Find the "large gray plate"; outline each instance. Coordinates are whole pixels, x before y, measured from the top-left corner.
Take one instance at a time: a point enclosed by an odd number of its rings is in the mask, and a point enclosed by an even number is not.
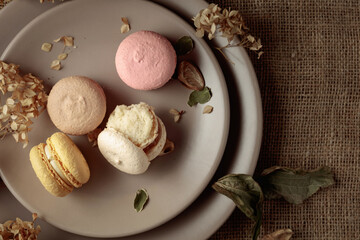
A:
[[[232,172],[252,174],[255,168],[260,147],[262,127],[262,115],[260,95],[256,78],[250,61],[245,51],[239,48],[232,48],[225,51],[234,64],[222,63],[230,90],[231,111],[239,114],[232,114],[231,121],[229,141],[224,157],[218,169],[213,181],[224,174]],[[152,230],[126,238],[131,240],[150,239],[207,239],[223,224],[233,211],[234,205],[229,199],[214,192],[208,187],[192,205],[179,215],[170,221]],[[0,32],[0,53],[19,30],[23,28],[27,22],[48,9],[54,7],[51,3],[41,4],[33,0],[15,0],[0,12],[0,28],[4,30]],[[5,203],[0,205],[0,221],[20,217],[24,219],[31,219],[31,214],[17,202],[15,198],[5,188],[0,186],[0,202]],[[207,6],[207,2],[200,0],[154,0],[180,14],[188,20],[201,9]],[[75,239],[80,240],[93,239],[68,233],[58,229],[40,219],[36,221],[41,225],[42,231],[40,235],[41,239]],[[21,18],[19,17],[18,13],[21,13]]]
[[[113,237],[126,236],[149,230],[173,218],[193,202],[208,184],[220,162],[224,151],[228,134],[229,120],[229,103],[226,84],[220,67],[214,55],[203,39],[196,38],[193,29],[179,17],[166,9],[149,1],[133,0],[78,0],[62,4],[41,15],[28,24],[12,41],[2,55],[2,60],[19,64],[24,72],[34,73],[44,80],[49,89],[61,78],[73,75],[87,76],[97,81],[104,89],[107,98],[108,116],[117,105],[137,103],[143,101],[155,107],[155,111],[165,124],[169,138],[175,142],[176,148],[174,152],[153,161],[148,171],[144,174],[134,176],[123,173],[114,168],[102,157],[97,148],[92,148],[86,137],[72,137],[82,151],[89,164],[91,175],[90,181],[81,188],[63,198],[58,198],[51,195],[43,188],[31,168],[28,156],[31,147],[45,141],[52,133],[58,131],[53,125],[46,112],[37,119],[29,136],[31,144],[25,149],[21,149],[21,144],[16,144],[10,135],[1,143],[0,150],[2,157],[0,164],[0,170],[3,180],[14,195],[25,207],[53,225],[70,232],[92,237]],[[117,76],[114,61],[116,51],[119,44],[128,34],[140,30],[152,30],[165,36],[172,42],[185,35],[190,35],[195,41],[195,49],[187,58],[198,65],[213,93],[213,97],[209,103],[215,108],[212,114],[202,115],[203,106],[187,107],[187,100],[191,91],[185,88],[177,81],[173,80],[160,89],[151,91],[140,91],[129,88]],[[49,42],[63,35],[74,35],[76,48],[65,50],[70,52],[68,58],[63,61],[63,69],[59,71],[50,70],[49,64],[63,49],[62,43],[55,44],[50,54],[39,49],[43,42]],[[140,214],[132,208],[136,190],[144,187],[150,193],[150,202]],[[172,108],[187,111],[180,123],[175,123],[168,111]],[[126,34],[120,34],[121,17],[128,17],[132,30]]]

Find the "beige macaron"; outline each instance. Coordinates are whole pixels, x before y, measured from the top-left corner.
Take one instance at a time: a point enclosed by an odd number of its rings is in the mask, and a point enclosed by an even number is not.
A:
[[[105,117],[106,109],[106,98],[103,90],[99,84],[90,78],[82,76],[70,76],[72,77],[67,77],[60,80],[53,86],[48,97],[47,110],[52,121],[57,128],[66,134],[75,135],[83,135],[88,133],[97,128]]]
[[[55,196],[60,197],[66,196],[68,194],[72,191],[74,187],[79,188],[89,180],[90,176],[90,171],[87,163],[81,152],[72,140],[65,134],[61,132],[57,132],[47,139],[46,143],[41,143],[38,145],[33,147],[30,152],[30,161],[37,177],[48,192]]]

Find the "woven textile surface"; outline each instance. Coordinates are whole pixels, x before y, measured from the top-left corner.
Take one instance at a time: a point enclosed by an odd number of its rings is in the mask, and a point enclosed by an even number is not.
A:
[[[325,165],[329,166],[335,174],[336,184],[317,193],[300,205],[293,205],[281,200],[265,201],[262,234],[269,233],[281,228],[291,228],[294,232],[293,239],[352,239],[360,239],[360,76],[360,0],[338,0],[286,0],[213,0],[221,6],[239,10],[251,31],[252,35],[262,39],[264,55],[258,60],[255,54],[249,52],[259,81],[264,113],[264,127],[261,151],[255,175],[259,174],[263,169],[277,165],[310,170]],[[252,222],[236,209],[226,223],[213,235],[210,239],[251,239]],[[0,2],[0,8],[4,5]]]
[[[264,117],[264,127],[262,145],[259,160],[255,174],[259,174],[264,169],[274,165],[308,169],[312,169],[325,165],[329,166],[335,174],[336,182],[334,186],[320,191],[300,205],[292,205],[282,200],[265,201],[262,234],[269,233],[278,229],[291,228],[294,232],[293,239],[360,239],[360,92],[359,56],[360,52],[360,1],[332,0],[305,1],[293,0],[284,1],[278,0],[269,1],[263,0],[215,0],[220,6],[238,9],[245,19],[252,34],[262,39],[264,55],[258,61],[255,54],[250,54],[259,82],[262,97]],[[212,239],[250,239],[252,222],[246,219],[237,209],[224,226],[219,229]]]

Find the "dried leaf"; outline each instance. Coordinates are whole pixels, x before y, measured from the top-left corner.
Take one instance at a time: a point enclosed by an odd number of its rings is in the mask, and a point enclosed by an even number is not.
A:
[[[298,205],[315,193],[321,188],[325,188],[334,184],[334,177],[331,172],[330,168],[325,166],[312,171],[306,171],[299,169],[290,169],[290,168],[274,166],[268,169],[264,170],[260,179],[259,178],[259,182],[262,187],[264,194],[267,199],[273,199],[283,197],[287,201]]]
[[[262,215],[262,206],[264,198],[261,188],[255,180],[251,176],[243,174],[230,174],[221,178],[216,182],[212,186],[213,189],[222,194],[230,198],[236,205],[248,218],[252,219],[255,223],[253,230],[253,240],[256,240],[260,232],[261,223]]]
[[[189,106],[193,106],[199,103],[202,104],[208,102],[211,98],[212,96],[211,89],[207,87],[204,88],[204,89],[200,91],[196,91],[196,90],[191,93],[189,97],[188,104]]]
[[[190,89],[199,91],[204,89],[205,85],[205,81],[199,69],[194,65],[189,62],[185,61],[181,61],[179,65],[178,66],[178,80],[185,86]]]
[[[177,40],[177,41],[174,46],[176,52],[178,56],[180,56],[185,55],[189,53],[193,50],[194,46],[193,41],[190,36],[184,36]]]
[[[268,234],[262,237],[260,240],[287,240],[291,239],[292,235],[293,235],[293,231],[290,229],[281,229],[269,234]]]
[[[141,212],[146,204],[149,198],[149,196],[146,190],[144,189],[140,189],[136,192],[136,196],[134,200],[134,208],[137,212]]]

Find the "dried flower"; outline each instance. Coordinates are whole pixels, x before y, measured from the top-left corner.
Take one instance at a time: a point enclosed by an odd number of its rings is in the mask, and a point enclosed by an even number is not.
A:
[[[14,64],[10,64],[0,61],[0,90],[3,95],[7,94],[11,95],[6,100],[4,105],[0,106],[0,138],[4,138],[8,133],[12,134],[16,142],[22,142],[24,147],[26,147],[28,143],[28,133],[33,122],[29,119],[38,117],[41,112],[46,108],[47,96],[45,92],[44,87],[41,80],[29,73],[23,76],[19,74],[20,71],[18,66]]]
[[[40,233],[41,229],[39,225],[35,227],[34,223],[37,218],[37,214],[33,213],[32,215],[33,221],[29,222],[30,221],[24,221],[17,217],[15,221],[9,220],[2,224],[0,224],[0,239],[19,239],[36,240],[38,237],[39,232]]]
[[[180,121],[181,117],[181,116],[186,112],[182,110],[180,111],[179,111],[175,109],[170,109],[169,112],[174,118],[174,122],[176,123]]]
[[[207,8],[203,9],[192,19],[196,28],[196,35],[203,38],[206,32],[209,40],[213,39],[218,31],[222,35],[220,36],[227,38],[228,43],[226,46],[218,48],[217,49],[222,52],[222,49],[235,46],[241,46],[249,49],[257,53],[259,58],[263,53],[260,49],[262,48],[261,39],[256,39],[249,33],[249,29],[247,28],[243,19],[238,10],[221,9],[218,5],[211,3]],[[235,40],[235,36],[239,38],[239,41]]]

